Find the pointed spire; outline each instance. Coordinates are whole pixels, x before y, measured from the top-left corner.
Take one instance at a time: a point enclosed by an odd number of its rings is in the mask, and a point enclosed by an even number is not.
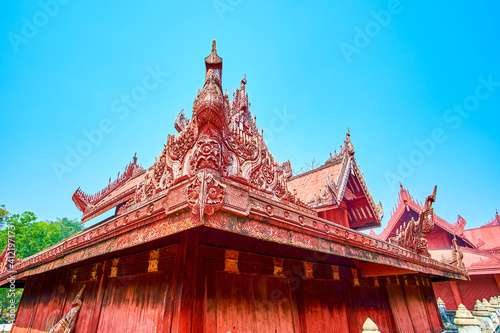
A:
[[[410,209],[408,204],[409,202],[409,195],[408,191],[404,188],[401,182],[400,183],[400,192],[399,197],[400,195],[400,200],[404,203],[405,207],[405,208],[408,212]]]
[[[205,62],[207,65],[211,65],[222,64],[222,58],[219,57],[217,53],[216,40],[214,39],[212,44],[212,48],[211,52],[209,56],[205,58]]]
[[[244,90],[244,88],[247,82],[246,78],[246,74],[244,74],[244,77],[241,81],[241,90]]]
[[[210,69],[216,70],[214,71],[220,76],[218,77],[222,78],[222,58],[218,56],[217,51],[216,44],[216,40],[214,39],[212,44],[212,48],[211,52],[209,56],[205,58],[205,59],[207,74]]]

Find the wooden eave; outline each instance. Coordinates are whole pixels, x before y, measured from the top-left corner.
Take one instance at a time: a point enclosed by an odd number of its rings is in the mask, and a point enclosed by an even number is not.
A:
[[[126,182],[111,192],[105,197],[95,206],[91,208],[83,214],[82,219],[82,223],[94,218],[117,206],[126,202],[132,198],[135,192],[135,187],[131,187],[127,188],[127,185],[139,177],[143,177],[146,171],[142,170],[132,177]]]
[[[227,191],[222,208],[210,216],[206,215],[201,220],[188,209],[186,190],[190,178],[129,208],[118,215],[78,233],[51,247],[23,260],[13,268],[18,279],[52,270],[103,255],[150,242],[193,228],[201,226],[217,229],[284,245],[326,253],[336,256],[354,259],[362,263],[370,263],[386,267],[395,267],[408,271],[461,280],[467,279],[467,272],[424,256],[411,251],[318,217],[316,211],[288,202],[279,202],[271,195],[242,185],[227,179],[221,180]],[[4,283],[13,271],[7,271],[0,275],[0,285]]]

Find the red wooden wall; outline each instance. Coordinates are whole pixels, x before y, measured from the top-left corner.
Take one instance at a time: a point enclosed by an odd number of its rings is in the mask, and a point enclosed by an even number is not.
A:
[[[486,274],[484,275],[470,275],[470,281],[457,281],[456,284],[457,288],[456,293],[459,294],[454,296],[451,283],[447,281],[433,283],[433,286],[436,296],[441,298],[445,303],[447,310],[456,310],[460,302],[463,303],[467,309],[473,309],[477,299],[481,300],[484,298],[489,299],[491,297],[500,295],[500,288],[493,274]]]
[[[224,332],[361,332],[363,323],[368,316],[378,325],[380,332],[437,332],[442,329],[429,278],[401,277],[363,278],[356,268],[261,255],[198,244],[198,233],[194,231],[184,235],[180,243],[142,252],[109,259],[78,267],[65,268],[30,277],[27,283],[13,332],[45,332],[68,311],[75,296],[84,284],[83,303],[73,332]]]

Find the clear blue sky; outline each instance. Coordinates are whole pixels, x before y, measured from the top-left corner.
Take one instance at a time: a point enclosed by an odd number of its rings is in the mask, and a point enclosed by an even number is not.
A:
[[[384,226],[397,197],[396,181],[401,180],[415,197],[422,200],[438,185],[436,213],[452,223],[460,213],[467,221],[468,227],[477,227],[493,218],[495,209],[499,208],[500,116],[500,26],[498,2],[416,1],[322,1],[310,2],[229,0],[205,1],[68,1],[64,2],[42,1],[4,2],[0,11],[0,100],[1,124],[0,200],[10,212],[34,211],[40,219],[81,216],[70,198],[78,187],[89,193],[97,192],[121,171],[136,152],[140,163],[148,168],[160,153],[168,134],[174,134],[173,120],[182,108],[190,116],[193,101],[204,80],[204,57],[209,54],[212,39],[217,39],[219,55],[224,58],[223,85],[231,93],[247,73],[247,89],[259,127],[265,127],[270,150],[280,162],[290,159],[293,168],[299,168],[314,158],[322,164],[341,143],[349,126],[357,158],[374,199],[382,202],[385,209]],[[85,146],[86,135],[100,126],[107,131],[90,146]],[[88,155],[66,164],[68,151],[79,148]],[[136,102],[127,107],[121,96],[136,93]],[[277,112],[291,114],[290,118],[277,119]],[[155,81],[150,72],[160,72]],[[55,172],[54,165],[67,167]]]

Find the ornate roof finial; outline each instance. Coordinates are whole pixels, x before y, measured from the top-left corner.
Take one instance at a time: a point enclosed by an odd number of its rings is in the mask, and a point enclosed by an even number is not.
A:
[[[348,130],[346,134],[346,138],[344,141],[344,147],[343,147],[349,154],[349,155],[353,156],[355,152],[354,148],[350,139],[350,129],[348,126]],[[342,151],[342,146],[341,149]]]
[[[133,163],[136,164],[137,162],[137,153],[136,151],[133,157]]]
[[[208,69],[208,65],[221,65],[222,63],[222,58],[219,57],[217,53],[216,42],[216,40],[214,39],[212,44],[212,48],[211,52],[209,56],[204,59]]]

